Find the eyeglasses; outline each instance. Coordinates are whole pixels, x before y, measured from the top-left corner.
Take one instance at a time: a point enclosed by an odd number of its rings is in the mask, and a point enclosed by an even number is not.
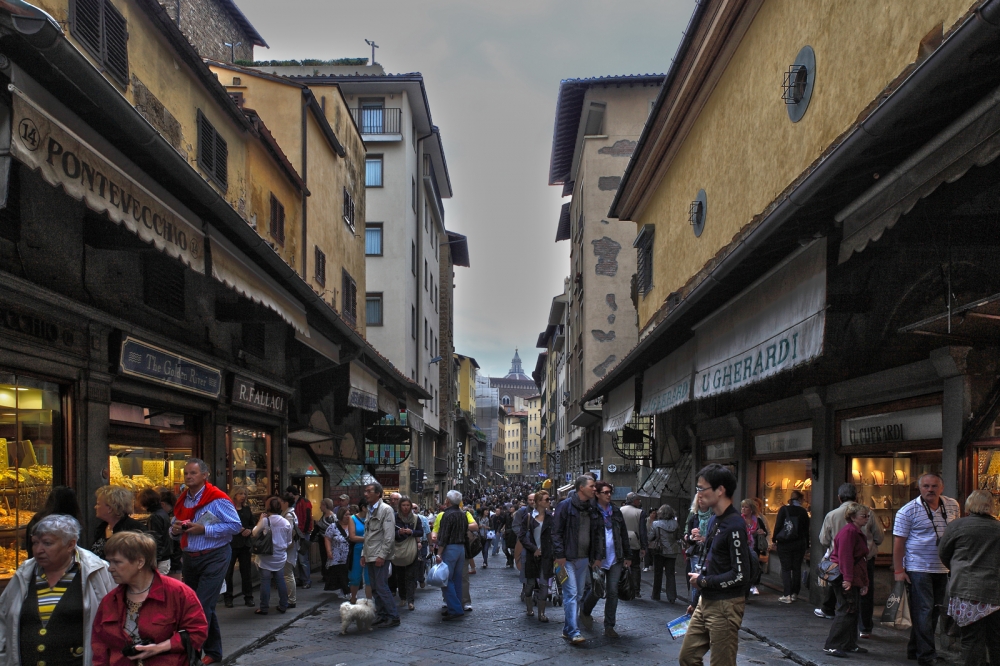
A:
[[[696,494],[700,494],[700,493],[708,491],[712,489],[711,487],[705,487],[695,486],[694,490],[695,490]]]
[[[598,494],[605,494],[609,495],[613,493],[612,492],[611,490],[607,490],[603,491],[599,491]]]

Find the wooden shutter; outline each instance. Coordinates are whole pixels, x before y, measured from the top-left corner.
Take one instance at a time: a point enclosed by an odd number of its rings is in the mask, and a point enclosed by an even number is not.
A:
[[[349,273],[342,271],[342,311],[344,316],[352,325],[356,324],[357,318],[357,296],[356,283]]]
[[[228,179],[228,151],[227,142],[218,133],[213,125],[199,109],[198,114],[198,160],[199,164],[206,174],[224,190],[227,189]]]
[[[72,32],[78,40],[99,58],[101,54],[101,10],[104,0],[74,0],[73,7]]]
[[[270,196],[270,215],[269,234],[281,244],[283,244],[285,239],[284,229],[285,213],[283,206],[272,193]]]
[[[128,37],[126,20],[114,7],[109,0],[104,0],[104,22],[105,52],[104,63],[109,73],[121,83],[127,84],[129,77],[128,68],[127,41]]]
[[[227,189],[228,181],[228,151],[227,142],[215,131],[215,175],[216,179],[223,189]]]

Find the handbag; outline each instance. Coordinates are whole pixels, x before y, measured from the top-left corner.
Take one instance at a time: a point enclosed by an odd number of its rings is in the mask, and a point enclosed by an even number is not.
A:
[[[189,666],[202,666],[202,662],[199,655],[200,651],[194,649],[194,647],[187,630],[182,629],[178,631],[181,638],[182,644],[187,656],[187,661]]]
[[[623,567],[621,573],[618,584],[618,599],[625,601],[630,601],[635,598],[636,592],[631,572],[631,567]]]
[[[604,569],[599,567],[592,569],[591,574],[592,579],[591,584],[591,591],[594,596],[600,599],[606,599],[606,575]]]
[[[250,537],[250,544],[252,554],[265,556],[269,555],[273,555],[273,542],[269,528],[270,527],[269,516],[266,516],[265,521],[266,527],[259,533]]]
[[[828,549],[818,565],[818,581],[821,586],[825,586],[833,582],[842,575],[838,564],[834,563],[830,559],[832,549]]]
[[[471,559],[481,553],[483,548],[482,540],[477,532],[471,532],[467,531],[465,547],[465,555],[466,559]]]

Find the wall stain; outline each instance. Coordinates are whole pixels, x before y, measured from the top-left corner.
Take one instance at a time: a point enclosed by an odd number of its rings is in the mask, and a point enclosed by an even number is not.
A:
[[[608,315],[607,320],[609,324],[614,324],[616,318],[616,314],[612,314]]]
[[[599,377],[603,377],[612,364],[614,364],[618,357],[612,354],[607,357],[604,362],[594,367],[593,370],[594,374]]]
[[[617,256],[621,249],[621,244],[606,236],[599,239],[592,240],[593,250],[598,259],[595,269],[595,274],[613,277],[616,275],[618,268]]]
[[[618,308],[616,302],[615,293],[610,293],[606,295],[606,304],[610,307],[612,311],[617,311]]]
[[[637,141],[633,141],[625,139],[616,142],[611,146],[607,146],[603,147],[598,150],[598,154],[606,154],[614,156],[621,156],[626,157],[632,155],[637,145]]]
[[[595,329],[591,331],[594,338],[599,342],[613,341],[615,339],[616,335],[614,330],[608,331],[606,334],[603,330]]]
[[[604,176],[598,178],[598,189],[604,191],[613,191],[617,190],[620,184],[621,178],[620,176]]]

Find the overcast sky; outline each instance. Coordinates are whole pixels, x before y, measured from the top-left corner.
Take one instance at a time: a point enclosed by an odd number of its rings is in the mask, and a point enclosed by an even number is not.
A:
[[[440,127],[455,197],[445,202],[447,228],[469,236],[471,268],[456,268],[455,351],[477,358],[483,374],[505,375],[517,347],[529,375],[539,354],[534,344],[545,326],[552,297],[562,292],[562,280],[569,273],[568,242],[554,243],[562,189],[547,185],[555,106],[560,79],[666,72],[694,6],[694,0],[504,0],[500,3],[469,0],[392,0],[373,3],[320,0],[236,0],[271,49],[257,48],[256,59],[371,57],[365,38],[377,42],[376,60],[390,73],[422,72],[434,122]]]

